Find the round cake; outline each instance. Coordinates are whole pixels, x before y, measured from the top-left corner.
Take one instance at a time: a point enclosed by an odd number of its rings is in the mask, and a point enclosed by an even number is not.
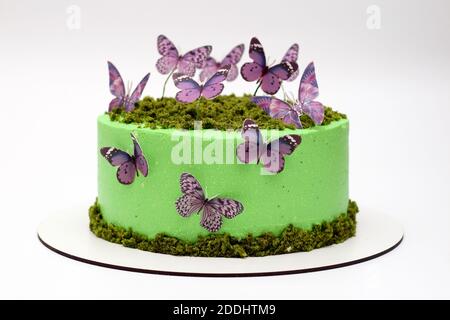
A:
[[[349,124],[346,116],[321,105],[304,102],[283,101],[270,96],[219,96],[214,93],[232,70],[229,65],[217,70],[206,83],[199,85],[188,75],[173,73],[175,86],[181,89],[175,98],[139,99],[149,75],[145,77],[131,95],[123,95],[120,74],[110,62],[110,91],[117,97],[111,101],[109,112],[98,116],[98,199],[90,209],[90,229],[98,236],[106,240],[142,250],[177,255],[220,257],[236,257],[261,256],[311,250],[343,241],[355,234],[357,205],[349,200],[348,187],[348,146]],[[293,63],[284,67],[291,75],[296,72],[297,65]],[[316,91],[315,73],[310,87],[304,87],[305,92]],[[263,91],[270,91],[270,83],[265,87],[263,74],[260,82]],[[302,78],[301,86],[307,84],[308,68]],[[258,48],[252,38],[250,50]],[[240,71],[245,80],[245,64]],[[158,45],[165,40],[158,38]]]

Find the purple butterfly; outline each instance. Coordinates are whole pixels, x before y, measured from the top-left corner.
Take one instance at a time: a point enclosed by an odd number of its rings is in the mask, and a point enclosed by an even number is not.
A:
[[[163,56],[157,61],[156,66],[158,70],[161,74],[167,74],[175,70],[183,74],[193,77],[195,73],[196,68],[202,68],[205,66],[206,60],[210,55],[212,48],[211,46],[203,46],[192,50],[181,56],[172,42],[168,38],[163,35],[159,35],[157,41],[158,52]]]
[[[253,62],[245,63],[241,69],[241,76],[247,81],[253,81],[257,80],[264,92],[272,95],[276,93],[280,88],[282,80],[287,80],[297,71],[298,67],[297,62],[284,61],[276,65],[269,68],[266,64],[266,57],[262,46],[258,39],[254,37],[251,39],[249,51],[249,55]]]
[[[236,79],[239,73],[238,69],[236,65],[241,59],[244,49],[244,44],[240,44],[232,49],[221,62],[217,62],[214,58],[211,57],[207,58],[205,66],[200,74],[200,81],[204,81],[209,78],[213,75],[221,68],[227,65],[230,65],[230,71],[228,72],[227,81],[232,81]]]
[[[223,216],[229,219],[233,218],[243,211],[243,205],[238,201],[231,199],[215,197],[211,199],[206,198],[202,187],[195,177],[188,173],[182,173],[180,177],[180,185],[183,195],[175,201],[176,209],[181,216],[188,217],[195,213],[200,213],[203,209],[203,212],[200,225],[211,232],[216,232],[221,228]]]
[[[302,76],[300,83],[298,100],[291,104],[273,97],[262,96],[254,97],[251,100],[258,105],[273,118],[279,119],[283,120],[286,124],[290,124],[294,125],[298,128],[303,128],[299,118],[303,113],[308,115],[316,125],[322,124],[324,117],[324,106],[319,102],[313,100],[319,95],[318,86],[316,78],[314,64],[311,62],[306,68]]]
[[[293,63],[292,62],[298,63],[297,62],[299,50],[299,45],[296,43],[294,43],[288,50],[284,56],[282,60],[283,63],[285,61]],[[298,77],[299,73],[298,67],[297,70],[285,81],[289,81],[289,82],[293,81]]]
[[[267,144],[264,142],[258,126],[252,119],[246,119],[243,124],[242,135],[244,142],[237,147],[236,153],[239,160],[244,163],[255,163],[257,164],[262,163],[266,170],[272,173],[280,173],[284,168],[285,162],[284,157],[293,153],[296,148],[301,144],[301,136],[297,135],[286,135],[274,140]]]
[[[229,66],[225,66],[217,71],[212,77],[208,79],[204,85],[200,85],[194,80],[191,77],[178,73],[173,74],[173,78],[175,86],[181,90],[176,95],[176,100],[183,103],[190,103],[196,100],[202,96],[208,99],[212,99],[220,95],[224,88],[224,86],[221,82],[226,81],[229,70]]]
[[[131,137],[134,145],[134,154],[130,155],[126,152],[116,148],[112,147],[105,147],[101,148],[100,152],[112,166],[119,166],[118,170],[116,175],[119,182],[126,185],[131,184],[134,180],[136,175],[139,175],[139,170],[145,178],[148,174],[148,165],[147,161],[137,140],[133,133],[131,133]]]
[[[133,110],[135,106],[135,104],[140,98],[149,78],[150,74],[149,72],[140,82],[135,89],[132,94],[126,93],[125,86],[122,78],[118,70],[112,63],[108,61],[109,77],[109,82],[110,92],[116,97],[110,102],[109,107],[109,111],[124,106],[126,111],[129,112]]]

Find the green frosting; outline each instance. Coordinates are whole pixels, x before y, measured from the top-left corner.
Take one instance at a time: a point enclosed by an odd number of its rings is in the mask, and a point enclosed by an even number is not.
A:
[[[219,232],[228,234],[241,239],[250,234],[257,236],[270,232],[278,237],[289,224],[307,231],[323,221],[331,221],[347,210],[348,202],[348,143],[349,123],[345,118],[326,125],[299,130],[260,130],[266,140],[272,140],[285,134],[301,134],[303,143],[290,155],[286,156],[285,169],[277,175],[265,175],[266,171],[259,164],[243,164],[236,159],[236,146],[243,141],[239,130],[227,132],[212,129],[192,130],[138,128],[137,124],[126,124],[111,120],[108,114],[98,117],[98,201],[104,219],[109,223],[134,231],[151,239],[160,233],[188,242],[196,241],[199,236],[206,236],[210,233],[200,225],[201,213],[184,218],[176,211],[175,202],[181,195],[179,180],[181,173],[189,172],[199,180],[209,199],[216,196],[234,199],[242,203],[244,211],[232,219],[223,218],[223,224]],[[133,148],[130,136],[131,131],[136,135],[149,164],[148,177],[138,176],[131,185],[121,185],[116,178],[117,167],[113,167],[99,152],[102,147],[115,147],[132,154]],[[186,139],[189,148],[180,149]],[[226,162],[215,161],[211,154]],[[178,162],[185,157],[192,162]]]
[[[342,242],[355,235],[356,227],[356,215],[358,208],[355,202],[349,200],[347,213],[343,213],[332,220],[313,225],[311,229],[306,230],[289,225],[283,229],[279,236],[269,232],[255,237],[251,233],[241,239],[226,233],[214,234],[199,236],[195,242],[186,241],[161,233],[157,234],[153,239],[135,232],[131,228],[127,229],[108,223],[104,220],[97,202],[89,208],[90,229],[95,235],[108,241],[128,247],[152,252],[183,256],[222,257],[235,257],[262,256],[307,251]]]
[[[247,117],[257,122],[260,128],[267,129],[294,129],[294,126],[285,124],[281,120],[273,119],[259,107],[250,100],[251,96],[247,95],[242,97],[237,97],[233,95],[220,96],[212,100],[207,100],[202,98],[193,103],[187,104],[181,103],[172,98],[154,99],[147,96],[137,104],[136,108],[132,111],[127,113],[122,109],[116,109],[110,113],[111,120],[127,124],[133,123],[145,127],[155,129],[166,129],[170,128],[185,129],[193,129],[195,120],[202,121],[202,127],[205,129],[216,129],[221,130],[232,129],[236,130],[242,128],[242,123]],[[339,120],[346,119],[345,115],[337,112],[326,106],[325,111],[325,117],[322,125],[326,125]],[[312,120],[306,115],[301,115],[301,121],[304,128],[310,128],[315,126]]]

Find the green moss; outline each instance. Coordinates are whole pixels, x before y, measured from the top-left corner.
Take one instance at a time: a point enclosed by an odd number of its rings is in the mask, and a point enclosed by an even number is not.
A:
[[[205,129],[216,129],[221,130],[232,129],[236,130],[241,128],[243,122],[246,118],[250,118],[256,121],[261,128],[270,129],[280,129],[289,128],[294,129],[294,126],[284,124],[281,120],[273,119],[250,100],[252,96],[248,95],[240,97],[233,95],[220,96],[212,100],[200,99],[196,102],[188,104],[179,103],[173,98],[154,99],[147,97],[137,103],[136,109],[128,113],[121,109],[117,109],[109,113],[111,120],[126,123],[133,123],[153,129],[158,128],[162,128],[193,129],[195,120],[202,121],[202,127]],[[347,117],[345,115],[337,112],[326,106],[325,111],[325,116],[322,126],[330,123]],[[300,117],[304,128],[314,127],[314,124],[310,118],[304,115]]]
[[[342,242],[355,235],[356,227],[356,215],[358,208],[355,202],[349,201],[347,213],[343,213],[333,220],[315,225],[309,230],[305,230],[289,225],[277,236],[271,233],[267,233],[256,237],[249,234],[246,238],[239,239],[227,234],[212,234],[203,237],[199,236],[196,242],[192,243],[183,241],[164,234],[158,234],[153,240],[134,232],[105,222],[102,216],[97,202],[89,208],[90,228],[95,235],[108,241],[132,248],[159,253],[184,256],[221,257],[234,257],[263,256],[313,250],[314,249]]]

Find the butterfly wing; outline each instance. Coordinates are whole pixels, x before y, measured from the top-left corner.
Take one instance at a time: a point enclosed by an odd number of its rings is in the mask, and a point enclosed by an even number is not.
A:
[[[266,147],[263,141],[261,133],[258,126],[254,121],[250,119],[246,119],[243,124],[243,128],[241,134],[244,142],[237,146],[236,153],[239,160],[244,163],[258,163],[260,156],[265,148]]]
[[[119,182],[126,185],[131,184],[134,180],[136,172],[136,167],[134,162],[131,156],[127,153],[119,149],[112,147],[105,147],[100,150],[102,155],[106,158],[111,165],[115,166],[119,166],[116,175]]]
[[[157,44],[158,52],[163,56],[157,61],[156,66],[158,70],[161,74],[167,74],[173,70],[176,66],[178,61],[179,55],[178,51],[172,42],[168,38],[163,35],[159,35],[157,39]]]
[[[215,232],[219,230],[221,228],[222,224],[222,218],[220,213],[216,211],[216,209],[207,203],[204,207],[203,210],[202,217],[200,223],[201,226],[206,229],[210,232]]]
[[[173,57],[178,58],[179,55],[178,51],[175,46],[167,37],[163,35],[159,35],[157,39],[157,44],[158,52],[163,56],[169,56]]]
[[[266,170],[272,173],[278,173],[284,170],[285,162],[284,157],[293,153],[296,148],[300,145],[301,141],[301,136],[297,135],[287,135],[268,143],[266,150],[261,156],[261,160]]]
[[[272,95],[278,92],[280,88],[282,80],[287,80],[296,70],[297,72],[298,67],[297,63],[285,61],[270,68],[269,68],[268,72],[262,77],[262,83],[261,87],[264,92]]]
[[[288,50],[284,56],[282,60],[282,61],[293,62],[297,62],[299,50],[299,45],[296,43],[294,43]]]
[[[299,117],[299,115],[295,109],[290,105],[286,102],[276,98],[266,97],[271,100],[268,105],[268,113],[271,117],[276,119],[280,119],[287,124],[294,125],[298,128],[302,127]],[[267,105],[267,101],[263,104]]]
[[[181,60],[187,62],[189,62],[193,64],[195,68],[202,68],[205,66],[206,60],[209,56],[212,50],[212,46],[206,45],[208,46],[205,46],[199,47],[188,52],[182,56]],[[181,70],[178,71],[182,72]]]
[[[263,47],[259,40],[255,37],[254,36],[251,40],[249,50],[249,55],[252,60],[263,68],[267,67],[266,66],[266,59]]]
[[[249,63],[245,63],[241,68],[241,75],[244,79],[245,80],[251,82],[257,80],[261,78],[263,72],[263,68],[258,64],[254,62],[250,63],[249,61]]]
[[[124,98],[116,98],[112,99],[109,105],[109,112],[124,105]]]
[[[159,72],[164,75],[167,74],[168,74],[176,67],[178,62],[178,58],[169,56],[163,56],[157,60],[156,67]]]
[[[177,199],[175,203],[176,209],[179,214],[184,217],[188,217],[194,213],[198,212],[202,209],[203,205],[203,200],[202,200],[191,195],[185,194]]]
[[[115,66],[110,62],[108,60],[109,78],[109,83],[110,91],[115,97],[122,98],[125,96],[125,88],[123,80],[119,72]]]
[[[221,228],[222,224],[222,215],[230,219],[234,217],[243,211],[243,205],[239,202],[235,200],[223,198],[215,198],[208,201],[204,206],[203,212],[200,224],[206,229],[210,232],[216,232]]]
[[[205,206],[209,206],[214,207],[215,211],[229,219],[233,218],[239,214],[243,211],[243,205],[239,202],[235,200],[226,198],[214,198],[209,201],[208,202]]]
[[[318,97],[319,93],[318,85],[315,72],[315,67],[312,61],[306,68],[302,76],[299,89],[299,99],[302,111],[306,114],[313,120],[316,125],[321,124],[324,118],[324,106],[319,102],[313,100]]]
[[[130,184],[134,181],[136,174],[136,166],[134,162],[132,161],[128,161],[119,166],[116,175],[119,182],[126,185]]]
[[[131,133],[131,137],[133,142],[134,148],[134,154],[136,165],[137,170],[141,172],[144,177],[147,177],[148,173],[148,163],[138,142],[137,139],[133,133]]]
[[[318,125],[322,123],[324,119],[324,107],[321,102],[316,101],[312,101],[308,103],[307,103],[302,107],[302,111],[310,117],[316,125]]]
[[[228,81],[232,81],[236,79],[238,75],[238,69],[236,65],[241,60],[243,52],[244,52],[244,44],[240,44],[232,49],[222,61],[220,66],[230,65],[230,69],[228,73],[227,80]]]
[[[260,79],[266,66],[266,60],[264,50],[261,44],[258,39],[255,37],[251,39],[249,50],[249,55],[253,62],[245,63],[241,68],[241,74],[243,78],[247,81],[254,81]]]
[[[295,43],[290,47],[284,56],[282,60],[283,61],[293,62],[297,62],[298,58],[299,49],[299,45]],[[297,78],[299,74],[299,70],[298,69],[286,80],[289,81],[293,81]]]
[[[244,50],[244,44],[240,44],[236,46],[226,55],[226,57],[222,60],[221,65],[236,65],[241,60]]]
[[[201,95],[205,97],[207,99],[213,99],[219,95],[220,95],[224,88],[224,85],[221,83],[216,83],[203,88]]]
[[[298,64],[295,62],[289,62],[285,61],[281,63],[270,68],[269,67],[268,73],[274,75],[278,78],[282,80],[287,80],[297,69],[298,71]]]
[[[113,166],[119,166],[123,164],[132,160],[132,158],[128,153],[116,148],[112,147],[104,147],[100,149],[100,151],[101,155]]]
[[[288,113],[283,116],[285,117],[280,118],[284,123],[292,125],[299,129],[303,127],[302,126],[299,116],[299,115],[296,110],[291,109]]]
[[[212,99],[218,96],[223,91],[224,87],[225,86],[221,83],[226,80],[228,75],[229,70],[229,66],[225,66],[217,71],[204,85],[201,94],[207,99]]]
[[[301,142],[301,137],[297,135],[288,135],[275,140],[268,144],[266,151],[261,157],[261,161],[263,165],[266,170],[272,173],[278,173],[284,170],[285,162],[285,156],[290,155]]]
[[[191,195],[199,199],[205,200],[204,192],[203,189],[197,179],[192,175],[188,173],[182,173],[180,177],[180,188],[182,193],[185,194]]]
[[[201,72],[199,76],[200,81],[203,82],[207,79],[208,79],[217,72],[218,69],[218,65],[215,59],[211,57],[208,57],[206,61],[205,65]]]
[[[270,105],[272,101],[272,98],[268,96],[255,96],[253,97],[252,97],[251,101],[256,104],[264,111],[268,114],[270,113]]]
[[[178,71],[183,74],[193,77],[195,74],[195,68],[202,68],[205,66],[207,58],[208,58],[211,52],[212,48],[211,46],[203,46],[192,50],[183,55],[178,64]]]
[[[207,87],[207,86],[215,84],[220,83],[226,80],[228,74],[229,68],[229,66],[225,66],[217,71],[210,79],[208,79],[204,86]]]
[[[148,81],[150,74],[149,72],[140,82],[135,89],[126,103],[126,111],[129,112],[133,110],[135,106],[135,103],[139,100],[146,85]]]
[[[200,184],[195,177],[188,173],[182,173],[180,177],[180,187],[183,194],[176,202],[176,208],[179,214],[185,217],[190,216],[192,213],[200,211],[203,206],[205,199],[204,193],[202,188]]]
[[[298,77],[299,73],[299,69],[297,69],[297,70],[292,73],[292,74],[286,81],[292,82],[293,81]]]
[[[178,63],[177,67],[177,71],[182,74],[192,77],[195,75],[195,71],[196,71],[195,65],[193,62],[185,60],[180,60]]]
[[[175,73],[173,76],[174,83],[177,88],[182,89],[176,95],[176,100],[183,103],[189,103],[194,101],[198,99],[201,95],[202,87],[194,80],[190,77],[186,75],[179,73]]]
[[[118,70],[112,63],[108,61],[109,79],[109,84],[110,92],[116,97],[110,102],[109,107],[109,111],[122,106],[124,101],[125,95],[125,88],[123,80]]]
[[[289,112],[293,110],[291,106],[287,103],[286,102],[276,98],[271,98],[271,100],[269,106],[269,113],[271,117],[281,119],[279,118],[284,118]]]
[[[312,101],[318,96],[319,92],[318,85],[315,72],[315,67],[312,61],[305,69],[300,81],[299,92],[298,94],[300,103],[303,105]]]
[[[230,69],[228,73],[227,80],[228,81],[233,81],[238,77],[239,71],[236,65],[230,65]]]

